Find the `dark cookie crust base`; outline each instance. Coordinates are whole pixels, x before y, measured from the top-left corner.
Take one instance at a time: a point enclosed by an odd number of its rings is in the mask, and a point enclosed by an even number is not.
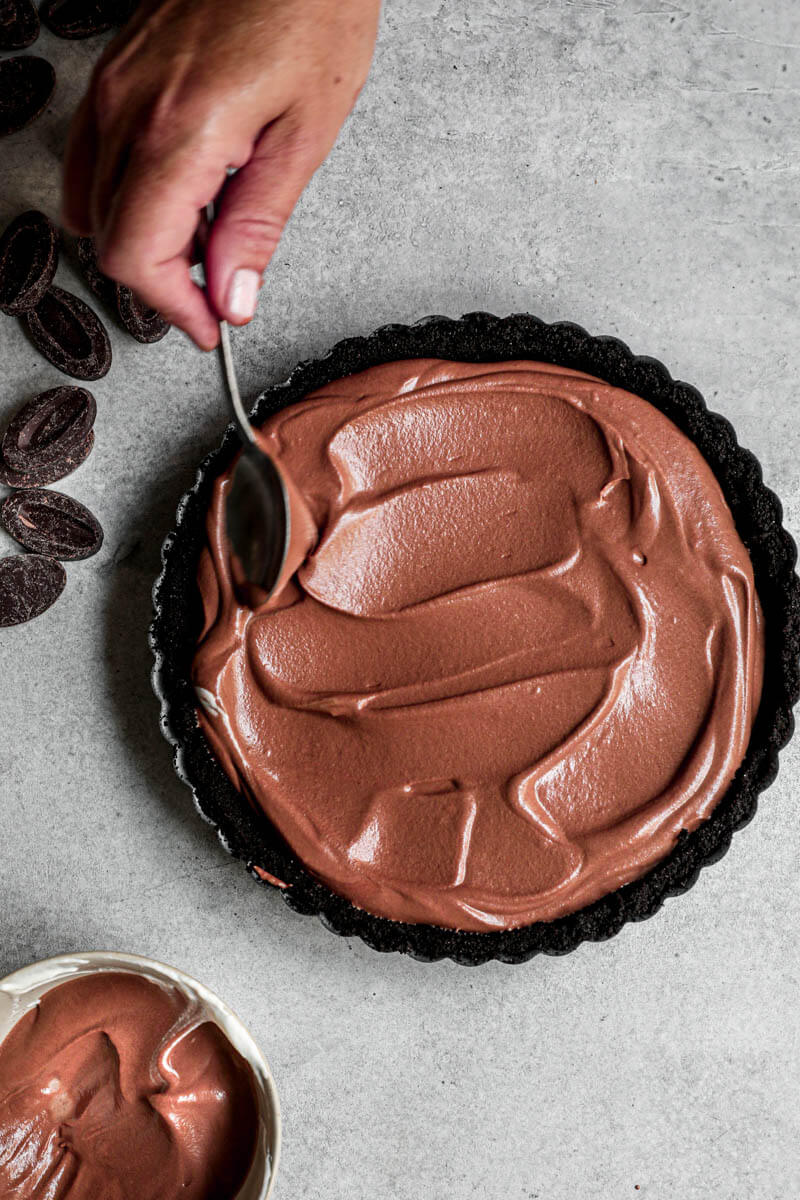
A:
[[[796,547],[783,527],[780,500],[764,486],[758,460],[739,446],[729,421],[708,410],[701,395],[689,385],[673,381],[665,367],[654,359],[634,356],[620,340],[592,337],[574,323],[546,324],[528,314],[500,318],[477,312],[456,320],[432,316],[413,326],[388,325],[369,336],[340,342],[324,359],[299,364],[287,381],[262,393],[253,410],[258,422],[333,380],[383,362],[416,357],[434,357],[466,361],[538,360],[586,371],[645,398],[662,411],[697,445],[716,474],[754,567],[757,590],[765,614],[766,653],[763,695],[745,760],[712,816],[693,833],[681,835],[674,850],[644,876],[572,915],[504,932],[478,933],[399,923],[365,913],[311,877],[266,819],[244,802],[213,756],[198,724],[190,669],[201,619],[196,570],[213,481],[227,468],[238,448],[237,434],[229,426],[221,445],[201,463],[194,488],[180,502],[175,530],[164,540],[162,572],[154,588],[155,613],[150,636],[155,659],[153,685],[161,701],[161,728],[173,747],[177,773],[191,788],[200,813],[215,826],[226,850],[244,861],[254,878],[256,865],[286,883],[281,895],[296,912],[318,915],[324,926],[343,936],[358,936],[377,951],[400,951],[425,962],[448,958],[469,966],[495,959],[518,964],[539,953],[566,954],[584,941],[601,941],[613,935],[628,921],[640,921],[656,913],[666,897],[686,892],[703,867],[722,858],[734,832],[754,817],[758,794],[773,782],[778,770],[778,751],[788,742],[794,727],[792,708],[800,697],[800,580],[795,573]]]

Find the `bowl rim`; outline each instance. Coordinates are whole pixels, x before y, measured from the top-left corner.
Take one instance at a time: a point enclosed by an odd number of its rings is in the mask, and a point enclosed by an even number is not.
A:
[[[175,525],[162,544],[162,567],[153,589],[154,616],[148,636],[154,657],[152,684],[159,701],[161,730],[172,748],[175,771],[190,789],[198,812],[214,826],[224,847],[261,883],[277,884],[286,903],[301,914],[316,915],[325,927],[343,937],[357,936],[377,951],[399,951],[426,963],[446,958],[468,966],[494,960],[518,964],[540,954],[567,954],[583,942],[606,940],[629,922],[654,916],[667,897],[687,892],[703,868],[724,856],[733,834],[753,818],[759,793],[771,784],[778,771],[778,754],[794,732],[793,706],[800,697],[800,580],[795,573],[797,546],[782,525],[782,507],[776,495],[764,485],[760,465],[753,454],[740,446],[729,420],[709,409],[697,388],[673,379],[666,367],[653,357],[635,355],[619,338],[593,336],[574,322],[547,323],[521,312],[503,318],[477,311],[458,318],[429,316],[411,325],[388,324],[366,336],[339,341],[324,357],[300,362],[283,382],[261,392],[251,408],[251,419],[260,422],[324,384],[383,362],[411,358],[439,358],[466,362],[540,361],[584,371],[646,399],[665,414],[695,443],[717,478],[753,564],[757,590],[765,618],[766,649],[763,693],[743,764],[712,813],[693,833],[682,833],[672,851],[637,879],[568,916],[504,931],[476,932],[396,922],[362,911],[310,875],[268,821],[245,803],[214,757],[196,719],[196,700],[188,673],[200,621],[194,578],[212,482],[231,462],[239,445],[233,425],[199,465],[193,485],[179,501]]]
[[[282,1116],[278,1092],[268,1060],[246,1025],[236,1012],[209,987],[182,969],[147,956],[118,951],[93,950],[84,952],[72,951],[32,961],[0,978],[0,995],[13,996],[24,990],[36,989],[36,999],[58,985],[82,974],[91,974],[103,971],[127,970],[164,982],[174,983],[199,997],[225,1034],[230,1037],[229,1025],[235,1033],[234,1047],[245,1058],[252,1070],[264,1105],[268,1109],[269,1121],[265,1121],[265,1138],[266,1176],[254,1200],[270,1200],[277,1177],[282,1145]],[[7,1015],[0,1013],[0,1044],[33,1003],[16,1012],[13,1006]]]

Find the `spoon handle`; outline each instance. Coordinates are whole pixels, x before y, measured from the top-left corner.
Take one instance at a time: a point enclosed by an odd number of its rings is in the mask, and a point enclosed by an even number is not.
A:
[[[219,347],[228,394],[239,434],[245,444],[255,444],[255,435],[242,402],[233,359],[229,324],[220,318],[219,323],[220,338]],[[215,207],[213,202],[209,202],[206,207],[206,217],[210,228],[215,218]]]
[[[220,320],[220,349],[227,388],[236,424],[240,435],[246,443],[255,444],[255,436],[242,402],[239,390],[232,354],[229,326],[224,320]]]

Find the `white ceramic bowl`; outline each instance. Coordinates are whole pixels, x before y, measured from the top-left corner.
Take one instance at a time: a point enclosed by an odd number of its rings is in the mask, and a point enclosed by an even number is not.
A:
[[[84,953],[71,953],[33,963],[20,969],[0,980],[0,1043],[23,1015],[34,1006],[45,992],[72,978],[107,971],[125,971],[148,977],[158,982],[175,985],[206,1010],[207,1017],[219,1026],[253,1071],[258,1097],[260,1121],[260,1132],[252,1169],[234,1200],[268,1200],[273,1190],[279,1161],[281,1141],[281,1120],[278,1096],[268,1063],[242,1022],[221,1000],[202,984],[178,969],[147,958],[122,953],[93,951]]]

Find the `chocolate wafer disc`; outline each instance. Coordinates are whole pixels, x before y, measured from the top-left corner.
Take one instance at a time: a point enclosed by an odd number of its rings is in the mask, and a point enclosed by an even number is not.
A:
[[[171,327],[158,311],[145,303],[130,289],[122,285],[118,285],[116,291],[117,310],[121,321],[127,331],[140,343],[153,343],[163,339]]]
[[[25,49],[34,43],[39,34],[40,28],[38,13],[31,0],[0,0],[0,50],[5,51]]]
[[[58,230],[42,212],[31,210],[21,214],[10,223],[0,237],[0,311],[9,315],[19,315],[36,307],[51,284],[58,264]]]
[[[0,61],[0,137],[16,133],[34,121],[44,110],[49,102],[55,87],[55,73],[51,64],[42,58],[34,56],[19,56]]]
[[[111,363],[112,353],[108,334],[100,319],[88,305],[72,294],[54,285],[45,294],[37,307],[26,314],[26,322],[31,339],[44,357],[60,370],[71,377],[84,380],[96,380],[107,374]]]
[[[62,38],[70,40],[78,40],[95,36],[108,30],[118,23],[119,5],[112,0],[45,0],[40,9],[40,18],[50,31]]]
[[[13,488],[42,487],[57,481],[72,473],[89,455],[94,445],[94,432],[89,432],[85,439],[70,451],[54,461],[37,464],[21,471],[12,469],[0,456],[0,483]]]
[[[9,424],[0,446],[3,461],[14,471],[31,472],[46,465],[69,457],[76,449],[84,444],[93,426],[96,414],[96,402],[88,389],[66,385],[39,394],[21,408]]]
[[[63,560],[85,559],[97,553],[103,542],[103,532],[100,524],[88,508],[74,499],[60,492],[43,489],[28,489],[14,492],[0,506],[0,520],[10,535],[29,551]]]
[[[0,558],[0,627],[7,627],[30,621],[43,613],[58,599],[65,586],[67,576],[62,565],[53,558],[36,554],[22,554]]]

